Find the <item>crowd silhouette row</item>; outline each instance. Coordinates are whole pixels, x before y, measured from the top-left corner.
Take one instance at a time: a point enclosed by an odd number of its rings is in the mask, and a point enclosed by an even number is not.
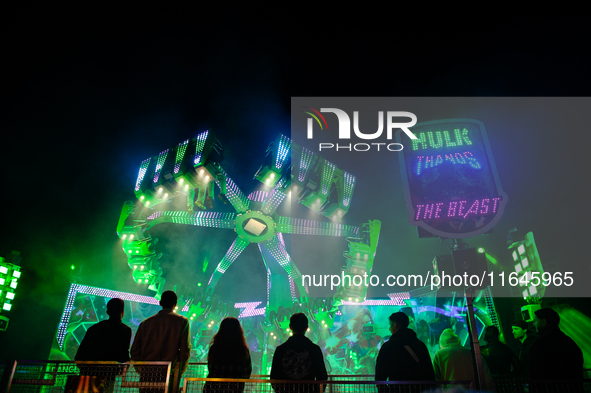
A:
[[[109,319],[90,326],[74,359],[84,361],[168,361],[179,366],[180,376],[187,369],[191,348],[189,319],[174,312],[178,299],[174,291],[164,291],[160,301],[162,310],[141,322],[129,351],[132,329],[123,323],[124,301],[118,298],[111,299],[107,304]],[[487,344],[481,348],[485,390],[494,388],[493,375],[516,375],[533,380],[579,380],[583,378],[583,353],[576,343],[559,329],[560,316],[549,307],[536,311],[532,329],[524,320],[514,321],[512,328],[513,335],[520,343],[519,353],[515,354],[507,345],[501,342],[499,329],[495,326],[487,326],[483,334]],[[439,349],[432,358],[426,346],[409,327],[409,318],[404,312],[396,312],[389,316],[390,339],[381,346],[376,360],[375,381],[472,381],[467,387],[475,388],[475,379],[473,349],[463,346],[460,337],[451,329],[444,329],[439,338]],[[276,348],[273,358],[270,379],[278,380],[326,381],[328,377],[321,348],[305,336],[309,320],[303,312],[291,315],[289,327],[293,335]],[[221,321],[219,329],[210,342],[207,356],[208,378],[250,378],[252,371],[251,356],[240,321],[234,317],[227,317]],[[228,390],[228,384],[222,389],[221,382],[207,382],[203,391]],[[240,392],[244,390],[244,383],[232,383],[229,390]],[[288,387],[273,385],[274,391],[287,391]],[[314,392],[322,389],[322,383],[310,387]]]

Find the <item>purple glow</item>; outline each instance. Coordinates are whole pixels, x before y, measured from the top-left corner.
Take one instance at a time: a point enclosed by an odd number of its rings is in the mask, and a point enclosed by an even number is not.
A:
[[[447,217],[453,217],[456,215],[457,207],[458,202],[454,201],[450,201],[449,204],[448,210]]]
[[[155,169],[155,174],[153,180],[154,184],[158,182],[161,171],[166,160],[167,154],[168,156],[169,149],[166,149],[160,153],[157,159],[157,161]]]
[[[243,309],[241,313],[238,317],[239,318],[243,318],[261,315],[264,315],[265,313],[266,308],[257,309],[257,307],[263,302],[248,302],[246,303],[237,303],[233,306],[236,308],[240,308]]]
[[[190,225],[219,228],[233,228],[234,226],[235,213],[227,213],[207,211],[198,211],[191,214],[185,211],[156,211],[146,218],[147,221],[153,221],[160,218],[168,218],[167,222]],[[156,225],[157,223],[152,224]]]
[[[417,176],[421,176],[422,169],[434,168],[446,162],[449,162],[454,165],[463,165],[468,164],[475,169],[481,169],[482,167],[471,151],[467,151],[460,153],[439,155],[425,156],[416,156],[417,161],[415,173]]]
[[[410,293],[407,292],[403,293],[396,293],[388,294],[390,300],[381,299],[375,300],[364,300],[363,302],[345,301],[342,302],[343,305],[352,305],[375,306],[405,306],[406,304],[404,300],[410,299]]]
[[[423,220],[424,219],[431,219],[433,214],[433,212],[434,204],[429,204],[425,205]]]
[[[72,284],[69,291],[68,296],[58,329],[57,338],[60,349],[63,347],[63,342],[67,333],[67,329],[76,295],[78,293],[111,298],[120,298],[124,300],[153,305],[159,305],[159,301],[152,297],[122,292],[99,288],[76,284]],[[188,311],[188,302],[186,306]]]
[[[398,300],[366,300],[362,302],[346,301],[342,301],[343,306],[344,305],[351,305],[356,306],[354,305],[365,306],[400,306],[405,305],[405,303]]]
[[[299,182],[303,182],[305,179],[311,164],[314,153],[309,150],[305,148],[302,148],[302,152],[300,161],[298,179]]]
[[[205,142],[208,136],[208,131],[205,131],[201,133],[196,137],[196,151],[194,161],[194,165],[196,166],[200,164],[202,156],[202,154],[205,144]]]
[[[267,192],[263,191],[256,191],[254,192],[253,192],[248,195],[248,199],[254,202],[264,202],[268,194]]]
[[[266,214],[272,214],[283,200],[286,196],[284,192],[280,191],[278,187],[276,187],[269,193],[264,203],[262,208],[262,212]]]
[[[470,213],[474,214],[478,214],[479,202],[479,200],[475,200],[472,204],[468,210],[463,216],[464,219],[468,217],[470,214]]]
[[[353,226],[335,223],[331,223],[319,222],[310,220],[285,217],[281,216],[279,220],[277,228],[278,232],[296,234],[335,236],[351,236],[353,235],[358,236],[359,232],[359,228]]]
[[[436,203],[435,206],[435,218],[441,218],[441,206],[444,204],[442,203]]]
[[[189,310],[189,306],[191,301],[189,299],[185,304],[181,310],[181,312],[188,312]]]
[[[422,208],[423,208],[426,206],[421,204],[420,205],[416,205],[415,208],[416,211],[415,220],[416,221],[420,220],[420,216]]]
[[[189,139],[188,139],[183,142],[179,143],[177,150],[176,160],[174,169],[174,173],[177,174],[179,170],[187,148],[187,144],[189,143]]]
[[[488,203],[489,205],[490,199],[488,198],[483,198],[481,202],[481,214],[488,214],[489,208]]]
[[[244,212],[249,209],[250,204],[250,200],[244,195],[240,189],[228,175],[223,169],[221,171],[224,176],[226,180],[226,197],[235,209],[239,212]],[[218,178],[214,180],[218,186],[220,186]]]
[[[417,221],[421,220],[440,219],[445,215],[445,218],[459,218],[464,219],[473,216],[496,214],[498,209],[499,203],[502,197],[495,197],[493,198],[487,198],[475,199],[469,203],[467,200],[440,202],[435,203],[419,204],[415,205],[415,215],[414,220]],[[492,208],[490,205],[491,199],[493,203]]]
[[[77,292],[85,294],[104,297],[111,298],[120,298],[124,300],[132,301],[140,303],[150,304],[155,305],[159,305],[159,301],[153,297],[145,296],[122,292],[99,288],[81,285],[78,285]]]
[[[450,306],[446,306],[447,310],[438,307],[430,306],[422,306],[417,308],[417,313],[429,312],[433,312],[452,317],[464,317],[460,312],[466,313],[468,308],[464,307]]]

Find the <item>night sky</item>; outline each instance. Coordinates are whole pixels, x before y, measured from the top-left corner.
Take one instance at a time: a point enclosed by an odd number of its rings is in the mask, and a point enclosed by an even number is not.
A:
[[[7,16],[3,53],[2,175],[4,216],[0,241],[0,256],[8,256],[13,249],[21,252],[22,275],[6,332],[0,332],[0,359],[46,359],[73,277],[81,283],[127,292],[151,294],[134,283],[115,232],[123,201],[134,200],[133,190],[140,162],[206,129],[215,129],[225,150],[224,168],[247,193],[260,187],[252,180],[267,146],[278,133],[290,134],[290,96],[514,96],[589,96],[588,60],[581,45],[585,24],[579,19],[498,17],[492,22],[441,21],[443,27],[428,33],[412,23],[393,26],[385,21],[368,30],[355,26],[286,32],[286,26],[256,22],[257,10],[241,7],[217,11],[209,9],[109,9],[96,5],[57,6],[47,4],[12,10]],[[510,200],[498,230],[501,239],[509,228],[544,233],[536,238],[541,255],[589,263],[583,248],[589,214],[583,194],[587,180],[586,145],[590,138],[583,129],[557,131],[527,142],[521,150],[510,149],[513,166],[499,172]],[[207,279],[235,236],[211,229],[163,226],[154,229],[161,239],[162,265],[169,284],[187,285]],[[254,244],[241,257],[243,263],[234,265],[233,277],[245,277],[239,284],[231,277],[216,287],[232,301],[264,301],[263,264]],[[411,247],[419,247],[432,256],[439,248],[438,239],[412,240]],[[542,190],[555,190],[533,202],[519,198],[521,190],[530,192],[543,183]],[[525,172],[528,160],[543,151],[543,166]],[[505,143],[498,140],[491,142],[497,162],[508,152],[502,150]],[[417,233],[405,221],[393,229],[410,238]],[[200,270],[205,259],[210,261],[207,275]],[[483,240],[488,250],[499,238]],[[325,244],[310,242],[314,252]],[[421,19],[421,27],[438,22]],[[395,184],[392,193],[401,190],[401,184]],[[394,200],[404,201],[401,193]]]

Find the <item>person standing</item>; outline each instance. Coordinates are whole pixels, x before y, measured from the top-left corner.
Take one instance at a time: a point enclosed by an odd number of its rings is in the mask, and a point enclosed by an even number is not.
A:
[[[523,320],[516,320],[512,325],[512,333],[515,339],[517,339],[520,343],[520,349],[518,355],[520,366],[519,372],[524,375],[529,375],[529,358],[530,350],[532,346],[535,341],[539,336],[534,332],[530,330],[527,323]]]
[[[445,329],[441,334],[439,341],[440,350],[434,355],[433,364],[436,379],[442,381],[470,381],[470,383],[465,385],[466,388],[475,389],[476,387],[472,351],[468,348],[462,346],[459,337],[450,329]],[[485,382],[485,386],[481,386],[482,390],[491,389],[493,385],[490,371],[485,362],[483,362]]]
[[[124,315],[124,301],[119,298],[112,298],[107,304],[107,312],[109,319],[95,324],[88,329],[81,343],[75,356],[75,360],[80,361],[108,361],[127,362],[130,358],[129,351],[129,347],[131,340],[132,332],[131,328],[121,322]]]
[[[109,319],[96,323],[88,329],[81,343],[75,356],[75,361],[116,361],[122,363],[130,360],[129,350],[132,334],[132,329],[121,321],[124,315],[124,301],[119,298],[113,298],[107,302],[107,312]],[[86,375],[89,379],[86,383],[93,385],[102,386],[104,392],[112,392],[115,388],[115,376],[121,374],[126,366],[96,365],[98,364],[86,365],[79,364],[80,378]],[[76,385],[80,383],[78,378],[70,377],[67,383]]]
[[[244,333],[238,318],[228,317],[222,320],[218,331],[214,336],[211,341],[207,357],[207,362],[208,372],[207,378],[235,378],[246,379],[250,377],[252,370],[252,366],[249,348],[246,343]],[[243,392],[245,384],[239,383],[205,382],[204,392],[219,392],[224,391],[239,392]]]
[[[482,355],[486,362],[492,375],[498,376],[503,375],[508,376],[513,371],[517,371],[519,368],[519,362],[517,357],[511,349],[510,347],[500,341],[500,332],[498,328],[494,326],[487,326],[484,331],[484,339],[488,342],[486,346],[481,347]]]
[[[322,352],[319,346],[315,344],[305,336],[308,326],[308,320],[305,314],[301,313],[296,313],[291,316],[289,326],[293,334],[285,343],[278,346],[275,351],[273,358],[270,379],[286,380],[327,381],[327,375]],[[277,392],[318,392],[323,391],[323,385],[313,385],[303,386],[295,384],[273,384],[273,389]]]
[[[381,347],[376,362],[375,381],[434,381],[435,377],[433,367],[428,350],[424,343],[417,339],[416,333],[408,328],[409,322],[409,318],[404,312],[397,312],[390,315],[389,319],[391,338]],[[385,392],[388,389],[378,389]]]
[[[160,304],[162,310],[140,323],[131,350],[131,359],[134,361],[171,361],[171,371],[178,365],[180,371],[179,378],[184,373],[187,368],[191,349],[189,320],[185,317],[177,314],[174,311],[178,300],[175,292],[170,290],[162,293]]]
[[[558,313],[552,309],[548,308],[542,308],[535,312],[534,324],[540,336],[533,344],[530,349],[529,366],[529,375],[532,380],[581,380],[583,377],[583,365],[584,361],[582,352],[578,345],[569,337],[562,332],[559,327],[560,317]]]

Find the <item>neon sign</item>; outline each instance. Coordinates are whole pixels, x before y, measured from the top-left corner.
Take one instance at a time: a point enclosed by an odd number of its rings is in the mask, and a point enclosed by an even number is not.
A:
[[[470,119],[451,119],[426,122],[418,124],[411,128],[417,139],[411,139],[401,132],[396,133],[397,142],[402,143],[406,148],[399,154],[410,223],[427,231],[432,235],[450,238],[464,238],[478,235],[489,231],[501,217],[508,197],[502,190],[483,123]],[[424,236],[424,231],[419,231],[420,237]]]

